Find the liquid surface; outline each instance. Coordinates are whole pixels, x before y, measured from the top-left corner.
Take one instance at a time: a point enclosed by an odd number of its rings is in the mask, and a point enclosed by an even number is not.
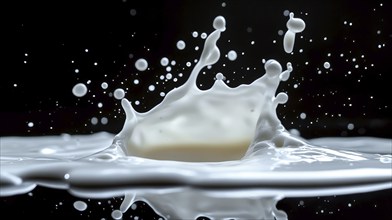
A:
[[[287,218],[285,213],[276,209],[275,205],[282,197],[335,195],[371,191],[391,188],[391,140],[371,137],[351,138],[324,138],[307,140],[289,133],[282,125],[276,115],[276,105],[286,102],[288,97],[283,93],[275,94],[280,81],[288,80],[292,67],[287,63],[287,70],[282,72],[282,66],[275,60],[265,61],[265,75],[249,85],[230,88],[223,83],[224,76],[219,73],[213,87],[206,92],[197,88],[195,81],[201,69],[216,62],[221,54],[215,43],[225,28],[225,19],[218,15],[213,24],[215,31],[208,36],[201,57],[184,85],[168,93],[160,104],[146,113],[138,113],[126,99],[121,100],[127,116],[123,129],[118,135],[103,132],[90,135],[71,135],[36,137],[1,137],[1,164],[0,169],[1,197],[25,193],[32,190],[38,185],[67,190],[75,196],[90,198],[107,198],[126,195],[123,204],[111,215],[116,219],[121,218],[121,213],[126,211],[135,200],[140,199],[150,202],[153,209],[167,218],[193,219],[202,214],[212,218],[232,217],[245,218]],[[304,26],[298,19],[288,24],[290,34],[284,37],[285,51],[290,52],[294,44],[295,33],[302,30]],[[148,68],[147,60],[141,59],[134,65],[142,72]],[[180,160],[193,160],[202,161],[207,155],[213,155],[209,160],[218,162],[184,162]],[[181,149],[187,150],[171,158],[165,158],[164,151],[170,156]],[[149,159],[143,155],[152,156],[155,151],[161,160]],[[189,151],[201,153],[188,159]],[[228,152],[227,157],[218,158],[224,150]],[[84,204],[76,203],[77,209],[85,209]],[[231,144],[233,149],[223,149]],[[196,146],[207,146],[200,149]]]
[[[274,208],[278,200],[285,197],[299,197],[346,194],[387,189],[391,187],[390,173],[392,160],[390,146],[391,140],[367,137],[355,138],[327,138],[308,140],[302,146],[275,148],[272,142],[262,142],[272,146],[260,148],[241,160],[205,163],[195,163],[176,161],[154,160],[121,154],[121,148],[113,146],[108,148],[115,135],[107,133],[99,133],[91,135],[73,135],[38,137],[2,137],[1,180],[2,186],[1,195],[6,196],[26,193],[34,189],[36,185],[67,190],[75,196],[85,198],[107,198],[126,195],[132,199],[125,201],[121,211],[125,212],[134,201],[142,199],[149,202],[157,213],[174,218],[195,219],[199,214],[211,213],[209,217],[235,216],[241,218],[279,216],[279,211],[268,212],[269,208]],[[262,214],[255,208],[265,202],[268,208]],[[220,202],[222,198],[228,198],[227,202],[220,207],[215,206],[217,198]],[[192,204],[186,203],[192,197]],[[179,209],[187,211],[179,214]],[[21,153],[20,148],[27,149]],[[236,211],[245,210],[242,214]],[[260,201],[253,205],[253,201]]]

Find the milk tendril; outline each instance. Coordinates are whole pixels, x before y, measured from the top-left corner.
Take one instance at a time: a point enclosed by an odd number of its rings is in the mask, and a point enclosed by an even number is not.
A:
[[[204,216],[214,219],[288,219],[286,213],[276,208],[277,203],[281,198],[348,194],[386,189],[391,188],[391,139],[365,137],[355,138],[323,138],[307,140],[288,132],[281,123],[276,114],[277,105],[287,102],[288,96],[284,93],[275,94],[280,82],[287,80],[293,69],[289,62],[284,71],[278,61],[271,59],[264,63],[265,74],[251,84],[230,88],[223,82],[224,74],[218,73],[211,89],[203,91],[196,86],[196,78],[202,69],[217,62],[221,55],[216,43],[225,28],[225,19],[219,15],[213,22],[214,31],[206,39],[201,56],[185,84],[167,93],[163,101],[148,112],[140,113],[134,110],[131,103],[124,97],[121,102],[127,116],[122,130],[115,136],[105,132],[88,135],[70,135],[35,137],[1,137],[0,196],[9,196],[31,192],[37,185],[66,190],[76,197],[89,198],[111,198],[117,196],[125,196],[121,206],[112,212],[112,218],[121,219],[123,214],[136,200],[144,200],[164,219],[194,219]],[[291,13],[287,32],[284,38],[284,48],[287,53],[292,50],[295,34],[303,30],[305,23]],[[148,62],[141,58],[135,65],[141,72],[148,68]],[[86,203],[75,201],[74,208],[83,212],[87,207]],[[76,95],[81,97],[87,90],[76,88]],[[168,65],[167,60],[162,60],[163,65]]]

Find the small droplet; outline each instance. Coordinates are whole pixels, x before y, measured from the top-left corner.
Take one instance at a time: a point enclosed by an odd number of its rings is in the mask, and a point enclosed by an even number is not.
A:
[[[98,122],[98,118],[94,117],[91,118],[91,123],[92,125],[96,125]]]
[[[235,59],[236,61],[237,55],[236,51],[232,50],[230,51],[229,51],[227,55],[229,60],[234,61]]]
[[[135,62],[135,66],[137,70],[141,71],[145,71],[148,67],[148,63],[145,59],[141,58],[139,59]]]
[[[123,89],[119,88],[115,90],[114,93],[114,97],[119,100],[123,98],[124,98],[125,94],[125,91]]]
[[[131,17],[132,16],[136,16],[137,12],[135,9],[131,9],[130,12]]]
[[[226,22],[224,17],[222,16],[218,16],[214,19],[213,24],[213,26],[216,30],[225,31],[226,27]]]
[[[184,49],[186,45],[184,41],[183,40],[179,40],[176,45],[177,45],[177,47],[179,50],[183,50]]]
[[[108,88],[108,84],[105,82],[104,81],[101,85],[102,90],[103,89],[107,89]]]
[[[79,211],[83,211],[87,209],[87,204],[85,202],[81,201],[75,201],[73,204],[74,208],[78,210]]]
[[[167,73],[166,75],[166,79],[170,80],[171,78],[172,80],[172,74],[171,73]]]
[[[194,38],[198,37],[198,32],[194,31],[193,33],[192,31],[192,35]]]
[[[162,66],[167,66],[169,63],[169,59],[165,57],[163,57],[160,62]]]
[[[101,124],[106,125],[108,122],[108,118],[104,117],[102,117],[101,120]]]
[[[148,87],[149,91],[154,91],[155,90],[155,86],[153,85],[151,85]]]
[[[84,97],[82,96],[86,95],[87,91],[87,89],[86,85],[82,83],[79,83],[77,84],[73,87],[72,92],[75,96],[80,97]]]
[[[116,220],[117,220],[121,219],[123,215],[121,211],[119,210],[115,210],[111,213],[111,217]]]

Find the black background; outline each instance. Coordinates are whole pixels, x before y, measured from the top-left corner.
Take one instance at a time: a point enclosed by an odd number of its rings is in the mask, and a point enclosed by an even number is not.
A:
[[[17,1],[2,8],[6,15],[2,33],[3,38],[1,94],[2,98],[0,136],[58,135],[62,133],[85,134],[101,131],[118,133],[125,118],[119,101],[111,95],[116,88],[126,89],[126,97],[131,101],[139,100],[141,104],[135,108],[139,111],[145,111],[162,101],[159,92],[167,92],[184,82],[191,70],[184,64],[199,58],[201,50],[195,51],[194,46],[202,48],[203,39],[191,37],[193,31],[210,33],[213,29],[212,22],[216,16],[223,15],[227,22],[227,28],[218,42],[222,55],[220,61],[198,79],[201,88],[208,89],[216,73],[223,72],[233,87],[243,83],[249,83],[264,74],[262,59],[277,59],[284,67],[286,62],[292,62],[294,69],[289,80],[280,84],[279,91],[288,92],[289,102],[278,107],[278,115],[285,127],[297,129],[306,138],[326,136],[372,136],[392,138],[390,88],[391,32],[392,8],[390,2],[376,1],[190,1],[152,1],[115,0],[111,1]],[[289,215],[289,219],[316,218],[352,219],[356,217],[385,219],[389,215],[388,205],[392,205],[390,190],[367,194],[314,198],[285,199],[279,204]],[[20,218],[38,216],[73,218],[79,217],[108,218],[101,207],[89,206],[89,213],[80,213],[71,206],[74,199],[65,192],[40,188],[32,194],[1,199],[2,213],[10,213]],[[283,14],[284,10],[292,11],[307,23],[305,31],[297,35],[293,54],[284,53],[282,42],[283,36],[278,35],[279,30],[286,31],[287,18]],[[166,73],[159,61],[163,56],[177,62],[172,71],[173,76],[180,72],[184,74],[176,83],[159,81],[159,76]],[[86,83],[90,91],[83,97],[77,98],[71,92],[73,86],[78,82]],[[133,65],[139,57],[148,60],[150,69],[139,73]],[[233,48],[240,55],[235,62],[229,61],[223,56]],[[92,117],[108,119],[108,124],[91,124]],[[175,43],[179,40],[184,40],[188,46],[183,50],[178,50]],[[153,93],[148,91],[148,86],[157,81],[161,82]],[[327,70],[322,66],[325,61],[331,62],[331,69]],[[110,86],[105,90],[101,88],[101,82],[107,82]],[[305,207],[298,206],[299,200],[304,200]],[[141,84],[135,85],[131,82],[137,78]],[[302,112],[307,114],[304,120],[299,117]],[[347,129],[350,122],[354,125],[354,129]],[[53,207],[61,200],[64,205]],[[29,127],[28,122],[33,122],[34,126]],[[99,108],[97,103],[102,103],[103,107]],[[353,203],[349,209],[347,203]]]

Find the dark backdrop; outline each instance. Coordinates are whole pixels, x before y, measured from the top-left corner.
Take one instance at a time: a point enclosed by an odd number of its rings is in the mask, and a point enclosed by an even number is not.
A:
[[[392,138],[390,89],[391,31],[391,3],[382,1],[236,1],[150,1],[114,0],[110,1],[17,1],[2,8],[5,14],[2,36],[3,49],[1,91],[0,136],[57,135],[62,133],[85,134],[101,131],[116,133],[120,131],[125,117],[119,102],[112,94],[116,88],[123,88],[127,92],[125,97],[132,101],[139,100],[138,111],[146,111],[161,101],[160,92],[167,92],[185,81],[191,69],[185,63],[199,58],[203,42],[200,37],[192,37],[192,31],[211,33],[213,19],[220,14],[226,17],[227,28],[218,42],[222,55],[220,61],[198,79],[202,89],[209,89],[216,73],[223,72],[233,87],[243,83],[250,83],[264,73],[262,59],[277,59],[283,66],[289,61],[293,63],[294,70],[289,80],[280,84],[279,91],[286,91],[290,97],[288,103],[278,107],[278,115],[287,129],[296,129],[306,138],[325,136],[372,136]],[[314,218],[333,218],[349,219],[357,216],[382,218],[388,216],[387,206],[392,204],[390,190],[368,194],[332,197],[285,199],[280,204],[292,219],[308,216]],[[73,197],[68,198],[67,192],[56,191],[40,188],[34,191],[34,196],[24,195],[1,199],[1,210],[19,217],[48,216],[65,217],[90,216],[110,218],[102,208],[92,206],[90,213],[78,213],[72,206]],[[284,10],[292,11],[306,22],[307,26],[304,32],[297,35],[294,54],[284,54],[280,30],[287,31]],[[184,76],[178,78],[178,82],[167,82],[163,84],[158,78],[166,73],[159,63],[162,56],[177,61],[172,71],[174,76],[181,72]],[[78,98],[72,94],[72,87],[79,82],[87,84],[89,91],[84,97]],[[139,73],[133,65],[138,58],[148,59],[150,69]],[[233,63],[223,56],[231,49],[236,50],[239,56]],[[175,47],[178,40],[184,40],[188,46],[182,52]],[[148,85],[159,81],[155,91],[148,93]],[[327,70],[322,66],[327,60],[332,66]],[[106,90],[101,88],[101,82],[107,82],[109,86]],[[97,124],[90,123],[93,117],[99,119]],[[306,113],[305,120],[300,117],[300,113]],[[106,118],[109,122],[101,123],[101,118]],[[298,205],[301,200],[310,205]],[[137,85],[132,84],[135,79],[141,82]],[[197,51],[193,50],[197,46],[201,48]],[[347,208],[348,202],[354,206]]]

